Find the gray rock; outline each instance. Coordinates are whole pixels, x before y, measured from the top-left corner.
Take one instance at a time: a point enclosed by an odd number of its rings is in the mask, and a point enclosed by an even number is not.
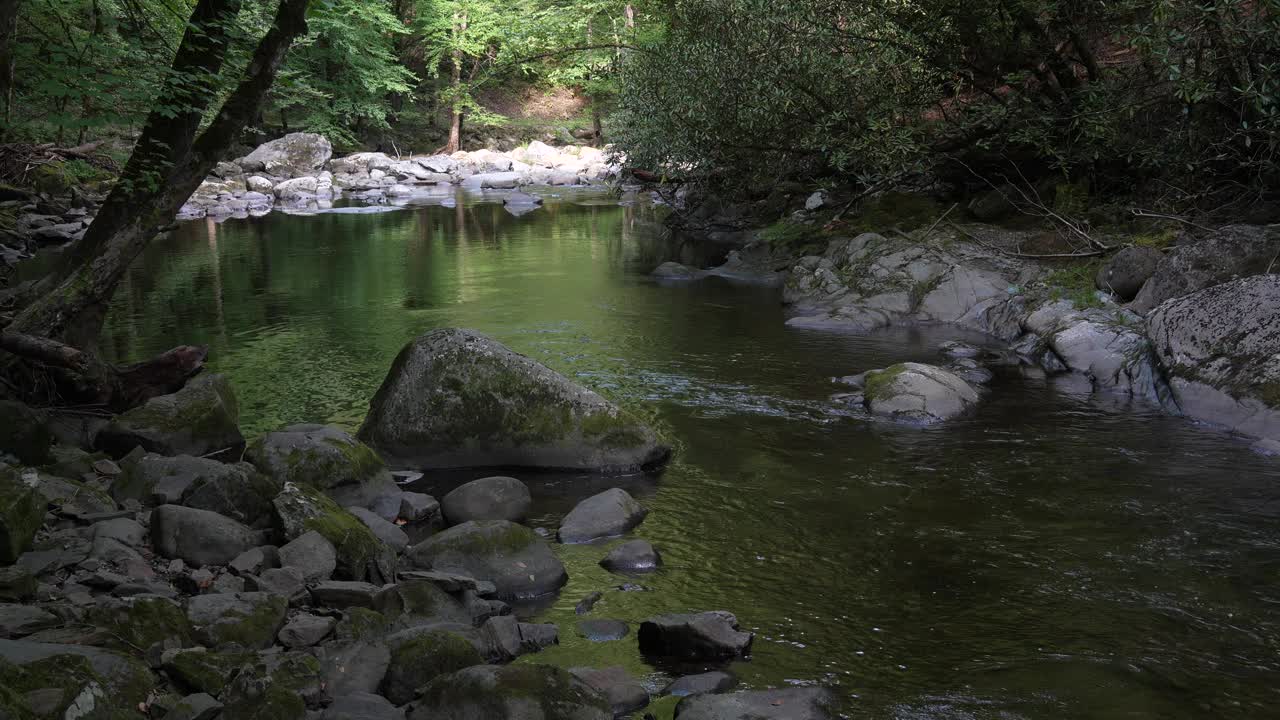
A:
[[[281,596],[292,604],[308,597],[305,578],[301,569],[294,567],[282,567],[263,570],[259,575],[244,575],[245,586],[248,591],[266,593]]]
[[[231,644],[253,649],[270,648],[284,623],[287,606],[286,598],[263,592],[246,592],[233,594],[210,594],[197,596],[190,599],[187,605],[187,617],[201,642],[210,648]]]
[[[4,432],[0,434],[0,454],[8,453],[14,455],[21,463],[29,465],[41,465],[51,460],[50,450],[54,440],[47,414],[14,401],[0,400],[0,428],[4,428]]]
[[[7,639],[17,639],[57,625],[62,623],[58,617],[36,606],[10,603],[1,603],[0,608],[0,638]]]
[[[260,194],[265,198],[267,194],[273,193],[274,187],[274,183],[268,179],[261,176],[254,175],[246,178],[246,185],[249,191]]]
[[[36,596],[38,582],[29,570],[19,565],[12,565],[5,567],[0,567],[0,602],[24,603],[29,602]]]
[[[16,470],[0,466],[0,564],[11,564],[32,547],[34,539],[44,520],[45,502],[38,489],[38,474],[31,472],[20,473]]]
[[[737,617],[721,610],[694,614],[672,614],[656,616],[641,623],[638,633],[639,651],[648,655],[703,660],[713,660],[737,657],[748,652],[755,635],[751,633],[738,631]]]
[[[586,596],[575,605],[575,614],[581,615],[590,613],[594,607],[603,597],[603,593],[599,591],[593,591]]]
[[[826,194],[821,191],[817,191],[808,196],[805,202],[804,209],[808,211],[813,211],[822,208],[826,203]]]
[[[336,574],[339,579],[363,581],[368,580],[379,583],[391,580],[394,576],[396,554],[383,543],[361,522],[319,491],[305,484],[286,483],[284,489],[273,501],[277,526],[285,539],[292,540],[314,530],[324,536],[335,548],[338,560]]]
[[[267,569],[280,566],[280,559],[279,550],[273,546],[262,546],[247,550],[236,557],[227,565],[230,571],[239,575],[256,575]]]
[[[644,708],[648,705],[650,698],[648,691],[622,667],[616,666],[599,669],[581,667],[569,668],[570,673],[593,688],[607,699],[610,704],[615,717],[620,717]]]
[[[397,552],[403,551],[409,545],[409,539],[405,532],[394,524],[384,519],[372,511],[359,507],[347,507],[347,511],[364,523],[375,536],[393,550]]]
[[[333,545],[318,532],[309,531],[279,548],[279,558],[281,567],[293,567],[301,572],[306,582],[324,581],[330,579],[337,566],[337,553]]]
[[[415,161],[424,168],[434,173],[445,174],[451,173],[457,166],[457,162],[448,155],[434,155],[424,158],[417,158]]]
[[[1113,256],[1099,269],[1095,281],[1099,289],[1117,296],[1122,301],[1130,301],[1136,296],[1142,287],[1155,272],[1164,255],[1161,251],[1151,247],[1131,246],[1122,249]]]
[[[980,396],[969,384],[954,374],[937,367],[918,363],[903,363],[881,370],[867,373],[864,388],[865,403],[872,413],[898,420],[928,424],[949,420],[959,415],[977,403]]]
[[[423,688],[419,700],[409,714],[410,720],[608,720],[614,716],[609,701],[588,684],[561,668],[535,664],[518,664],[504,666],[480,665],[438,677]],[[540,703],[529,703],[529,696],[540,698]]]
[[[418,633],[392,644],[391,661],[381,686],[382,692],[391,702],[402,705],[413,700],[416,690],[437,677],[473,666],[482,665],[484,661],[474,645],[465,635],[440,628]]]
[[[197,693],[185,697],[178,701],[163,717],[167,720],[211,720],[221,712],[224,706],[211,696],[205,693]]]
[[[405,710],[397,707],[384,697],[370,693],[354,693],[339,697],[321,713],[320,720],[405,720]]]
[[[440,503],[433,496],[415,492],[404,492],[401,496],[401,505],[399,511],[399,517],[411,523],[418,523],[430,525],[438,523],[442,518],[442,511]]]
[[[380,613],[388,620],[402,627],[443,622],[470,624],[471,615],[456,596],[447,593],[434,583],[422,580],[406,580],[399,583],[381,588],[372,599],[372,608]]]
[[[1236,278],[1268,272],[1268,268],[1276,269],[1272,264],[1280,249],[1280,225],[1260,226],[1237,225],[1222,228],[1212,235],[1195,242],[1177,247],[1162,258],[1154,273],[1129,306],[1134,312],[1145,314],[1164,302]]]
[[[245,443],[238,426],[238,405],[229,383],[223,375],[201,374],[176,393],[155,397],[140,406],[115,417],[97,436],[96,445],[114,456],[123,456],[138,446],[149,452],[170,456],[179,455],[205,456],[219,451],[239,449]]]
[[[235,162],[246,172],[261,172],[280,177],[295,177],[300,175],[315,174],[322,170],[332,156],[332,147],[328,139],[322,135],[311,133],[291,133],[281,138],[262,144],[248,155]]]
[[[331,617],[322,617],[306,613],[300,613],[288,621],[276,636],[280,644],[288,648],[295,649],[311,647],[317,644],[330,634],[338,621]]]
[[[358,436],[384,456],[398,463],[421,468],[501,466],[555,468],[597,471],[628,471],[657,465],[666,460],[670,449],[660,444],[652,431],[597,394],[579,386],[538,363],[470,330],[442,329],[421,336],[402,350],[374,399]]]
[[[608,619],[588,619],[579,621],[576,626],[578,633],[583,637],[593,642],[601,642],[619,640],[629,635],[629,627],[627,623],[620,620]]]
[[[973,198],[968,207],[970,213],[977,219],[985,222],[989,222],[1002,219],[1018,211],[1013,199],[1020,197],[1019,191],[1009,183],[998,188],[994,188],[978,195]]]
[[[721,671],[713,671],[705,673],[681,677],[672,682],[663,690],[661,694],[679,697],[708,693],[721,693],[729,690],[736,686],[738,680],[729,673]]]
[[[625,491],[619,488],[614,488],[580,501],[562,521],[558,533],[559,540],[564,543],[584,543],[601,538],[618,536],[639,525],[647,514],[647,510]]]
[[[612,572],[625,573],[644,573],[656,571],[662,564],[661,554],[646,540],[631,540],[613,548],[599,564],[606,569]]]
[[[394,485],[381,460],[375,452],[340,429],[332,426],[309,424],[299,424],[266,434],[251,444],[244,458],[261,472],[283,483],[302,483],[330,492],[345,486],[375,486],[380,490]]]
[[[567,574],[563,565],[551,550],[548,544],[528,528],[505,521],[476,522],[472,521],[444,531],[408,549],[405,557],[414,567],[466,575],[494,583],[498,597],[504,598],[525,598],[538,596],[555,591],[567,582]]]
[[[112,540],[134,548],[141,547],[145,542],[147,535],[147,530],[134,520],[127,518],[118,518],[96,523],[91,527],[94,541],[105,540]]]
[[[112,709],[131,706],[143,700],[145,694],[154,684],[154,679],[146,665],[130,657],[100,648],[68,644],[34,642],[23,640],[0,640],[0,660],[22,669],[34,663],[59,656],[79,656],[88,662],[97,678],[91,680],[84,678],[82,674],[66,674],[46,680],[56,683],[60,700],[70,697],[80,700],[85,690],[95,689],[85,700],[95,696],[99,699],[112,698],[106,707],[99,707],[93,717],[106,716]],[[79,712],[89,711],[93,703],[76,702]],[[17,681],[21,677],[11,677],[10,670],[6,669],[4,681]],[[69,718],[83,716],[67,714],[58,717]]]
[[[406,570],[398,573],[398,578],[402,581],[424,581],[432,583],[445,592],[454,593],[465,591],[480,591],[482,585],[489,584],[466,575],[428,570]]]
[[[650,273],[652,277],[663,280],[697,280],[709,276],[708,272],[691,267],[675,262],[668,261],[661,264]]]
[[[678,720],[833,720],[837,717],[835,698],[829,691],[821,688],[789,688],[783,689],[725,694],[701,694],[684,697],[676,707],[674,718]]]
[[[1171,386],[1179,408],[1190,416],[1220,425],[1250,436],[1280,441],[1280,274],[1255,276],[1218,285],[1166,302],[1158,307],[1148,318],[1148,333]]]
[[[531,495],[528,488],[523,482],[511,477],[497,476],[474,480],[462,485],[445,495],[441,501],[441,507],[446,520],[451,526],[470,521],[504,520],[516,522],[526,519],[532,503]]]
[[[342,642],[329,642],[320,647],[318,657],[320,661],[326,689],[331,697],[341,697],[356,693],[377,693],[390,664],[391,650],[384,642],[354,640]]]
[[[491,172],[475,174],[466,180],[466,185],[489,189],[514,189],[519,185],[522,177],[519,172]]]
[[[503,198],[504,205],[511,206],[515,205],[520,206],[529,206],[534,207],[542,205],[545,201],[541,197],[527,193],[520,192],[516,192],[508,195]]]
[[[211,512],[173,505],[164,505],[155,509],[151,516],[151,538],[153,546],[160,555],[167,558],[180,558],[192,566],[215,565],[225,565],[243,552],[257,545],[255,534],[246,526],[236,521]]]
[[[379,593],[380,588],[369,583],[352,581],[326,581],[311,587],[310,591],[314,606],[342,609],[353,607],[361,607],[371,609],[375,609],[374,597]]]

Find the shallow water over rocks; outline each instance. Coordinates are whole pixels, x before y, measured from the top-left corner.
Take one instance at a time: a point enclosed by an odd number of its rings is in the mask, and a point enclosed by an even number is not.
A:
[[[710,278],[693,283],[655,284],[646,273],[666,259],[703,265],[696,250],[669,246],[650,207],[595,192],[544,192],[545,206],[517,218],[504,210],[500,193],[428,196],[395,210],[189,222],[147,250],[119,291],[104,343],[119,360],[142,358],[181,343],[209,343],[213,368],[230,376],[240,398],[242,428],[250,437],[297,422],[331,422],[354,431],[398,349],[427,328],[473,327],[651,418],[677,446],[674,463],[659,477],[598,478],[518,474],[534,491],[529,523],[552,534],[575,502],[610,487],[623,487],[650,510],[629,537],[649,540],[663,555],[661,570],[633,578],[610,573],[597,564],[620,540],[556,547],[571,577],[561,594],[525,609],[526,614],[561,627],[561,645],[522,660],[571,666],[625,666],[656,694],[675,674],[720,669],[718,665],[670,666],[640,656],[635,634],[641,620],[660,613],[724,609],[757,634],[750,659],[727,666],[746,689],[827,683],[854,717],[947,718],[1151,718],[1272,716],[1280,690],[1280,464],[1249,452],[1247,444],[1127,398],[1098,394],[1079,376],[1042,377],[1002,366],[971,414],[925,429],[880,421],[830,400],[833,378],[908,361],[944,363],[938,345],[953,338],[981,345],[984,338],[944,327],[899,328],[865,336],[786,327],[778,290]],[[572,630],[583,618],[624,620],[632,631],[619,641],[594,642]],[[485,473],[428,474],[417,486],[437,495]],[[577,616],[574,606],[592,591],[604,591],[589,615]]]

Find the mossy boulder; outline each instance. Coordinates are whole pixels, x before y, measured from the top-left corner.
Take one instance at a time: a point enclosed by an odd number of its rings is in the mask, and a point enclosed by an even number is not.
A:
[[[164,665],[164,671],[179,687],[189,692],[202,692],[216,697],[220,696],[233,677],[239,672],[240,668],[252,660],[253,654],[249,652],[211,652],[201,648],[175,653],[167,659]]]
[[[99,448],[117,457],[123,456],[140,446],[146,451],[169,456],[183,455],[204,456],[221,451],[234,451],[244,447],[244,439],[238,427],[238,404],[229,382],[223,375],[205,374],[192,380],[176,393],[155,397],[140,406],[115,417],[99,434],[96,441]]]
[[[275,691],[286,691],[308,705],[317,705],[321,702],[324,685],[321,663],[313,656],[305,652],[295,651],[283,652],[267,651],[256,654],[251,660],[243,665],[224,691],[222,699],[229,707],[242,706],[241,712],[258,712],[257,707]]]
[[[213,512],[174,505],[162,505],[154,510],[151,517],[150,537],[157,553],[166,558],[179,558],[195,566],[214,565],[226,565],[244,552],[258,545],[256,534],[247,526],[232,519]]]
[[[123,652],[135,651],[139,648],[145,650],[159,643],[163,643],[167,646],[189,647],[195,644],[193,630],[182,608],[176,602],[160,597],[137,596],[104,603],[94,607],[87,615],[86,619],[90,624],[108,631],[110,638],[108,645]]]
[[[22,553],[31,548],[36,533],[42,525],[46,505],[37,488],[38,476],[33,470],[23,473],[11,468],[2,468],[0,472],[0,564],[13,564]]]
[[[423,688],[420,699],[408,716],[409,720],[610,720],[613,714],[609,701],[589,685],[562,668],[535,664],[518,664],[505,666],[479,665],[438,677]]]
[[[937,423],[956,417],[978,402],[979,396],[974,388],[955,374],[934,366],[917,363],[903,363],[881,370],[870,371],[865,375],[864,402],[871,413],[897,420],[925,424]]]
[[[373,598],[373,606],[385,620],[400,626],[419,625],[428,621],[441,622],[471,623],[471,615],[458,600],[435,584],[425,580],[407,580],[384,588]]]
[[[40,465],[51,461],[50,451],[54,438],[48,424],[48,416],[43,412],[14,401],[0,400],[0,455],[7,454],[13,455],[22,463],[28,465]]]
[[[472,522],[453,527],[409,548],[404,558],[415,567],[465,575],[494,583],[499,597],[509,599],[534,597],[556,591],[567,582],[568,576],[563,565],[546,542],[529,528],[507,521]]]
[[[186,456],[168,457],[156,454],[147,454],[125,468],[124,472],[113,481],[110,488],[111,496],[117,501],[134,499],[146,506],[173,504],[217,513],[247,525],[261,527],[271,524],[271,501],[281,490],[281,483],[259,473],[251,466],[243,463],[231,465],[206,458]]]
[[[211,647],[234,645],[245,648],[258,649],[270,647],[284,623],[288,605],[287,597],[262,592],[245,592],[241,593],[223,593],[197,596],[190,599],[187,606],[187,617],[194,629],[197,638],[204,644]]]
[[[246,451],[245,459],[263,473],[282,483],[287,482],[310,485],[331,494],[340,489],[348,489],[341,496],[349,503],[350,492],[362,487],[373,486],[368,495],[394,487],[382,460],[375,451],[338,428],[324,425],[302,424],[287,427],[283,430],[266,434],[252,443]]]
[[[402,705],[412,700],[416,690],[439,676],[473,666],[482,665],[484,660],[469,640],[459,635],[443,630],[436,630],[423,633],[396,647],[392,652],[390,665],[382,683],[381,691],[393,704]]]
[[[1234,225],[1220,228],[1214,233],[1198,241],[1178,246],[1161,258],[1154,272],[1128,307],[1139,314],[1145,314],[1167,301],[1238,278],[1274,272],[1277,268],[1276,258],[1280,248],[1280,225],[1258,226]]]
[[[366,608],[352,607],[343,611],[343,616],[334,629],[333,638],[337,640],[354,640],[365,641],[380,638],[386,635],[390,626],[388,619],[380,612]]]
[[[114,511],[118,508],[115,500],[96,485],[40,472],[37,477],[36,489],[49,506],[60,506],[65,514],[85,514]]]
[[[225,707],[219,716],[219,720],[304,720],[307,716],[307,708],[305,702],[300,696],[284,687],[270,686],[257,695],[243,697]]]
[[[507,466],[602,471],[631,471],[661,465],[670,453],[653,431],[609,401],[535,361],[471,330],[441,329],[420,336],[401,351],[373,401],[357,436],[394,464],[423,468]]]
[[[95,647],[9,640],[0,640],[0,685],[20,695],[42,690],[56,692],[54,712],[45,711],[44,716],[62,717],[65,710],[74,703],[84,712],[79,717],[100,718],[117,718],[135,710],[154,685],[154,678],[145,664],[126,655]]]
[[[366,581],[380,584],[394,580],[395,553],[378,539],[367,526],[317,489],[305,484],[287,483],[273,501],[277,528],[286,540],[291,541],[311,531],[317,532],[333,545],[337,553],[338,564],[335,577],[345,580]]]

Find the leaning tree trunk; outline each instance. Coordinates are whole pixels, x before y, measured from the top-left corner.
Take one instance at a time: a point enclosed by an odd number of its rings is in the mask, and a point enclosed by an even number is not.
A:
[[[16,34],[16,26],[20,0],[0,0],[0,103],[3,103],[3,119],[6,132],[12,120],[12,104],[15,67],[14,63],[13,44]]]
[[[129,265],[178,212],[257,112],[292,41],[306,32],[305,14],[310,0],[281,0],[273,25],[260,42],[241,81],[202,134],[197,131],[216,88],[216,81],[228,48],[232,25],[242,0],[198,0],[165,83],[125,169],[81,241],[75,245],[63,267],[44,281],[30,302],[0,334],[0,347],[13,355],[0,357],[0,365],[11,377],[18,358],[61,367],[64,399],[100,403],[116,409],[132,406],[163,388],[179,387],[204,358],[200,349],[179,349],[157,358],[156,373],[174,375],[170,382],[157,377],[148,382],[146,364],[122,370],[105,365],[92,354],[111,297]],[[175,354],[193,367],[174,366]],[[23,352],[32,347],[41,347],[42,353]],[[50,360],[60,357],[75,359],[64,363]],[[66,349],[51,353],[50,344]]]

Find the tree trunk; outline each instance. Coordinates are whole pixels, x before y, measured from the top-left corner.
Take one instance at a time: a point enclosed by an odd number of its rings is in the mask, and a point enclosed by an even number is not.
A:
[[[468,16],[464,13],[454,17],[454,40],[456,48],[451,53],[452,66],[451,89],[452,95],[450,133],[444,151],[450,154],[460,150],[462,117],[462,108],[461,97],[463,54],[460,44],[467,28]]]
[[[15,60],[12,49],[12,45],[16,32],[16,23],[21,0],[0,0],[0,103],[3,103],[3,118],[6,129],[11,124],[15,65]]]
[[[217,95],[216,81],[229,45],[229,34],[242,0],[198,0],[168,77],[125,169],[82,239],[72,248],[63,267],[40,284],[33,302],[19,312],[3,334],[7,336],[41,336],[83,350],[97,386],[85,389],[78,400],[100,402],[117,408],[138,401],[131,389],[107,378],[120,376],[119,372],[108,372],[92,354],[110,299],[128,267],[160,230],[169,225],[182,205],[204,180],[259,108],[292,41],[306,31],[305,16],[309,0],[281,0],[273,25],[259,43],[241,81],[202,134],[196,135],[211,98]],[[0,357],[0,370],[12,370],[15,356]]]

